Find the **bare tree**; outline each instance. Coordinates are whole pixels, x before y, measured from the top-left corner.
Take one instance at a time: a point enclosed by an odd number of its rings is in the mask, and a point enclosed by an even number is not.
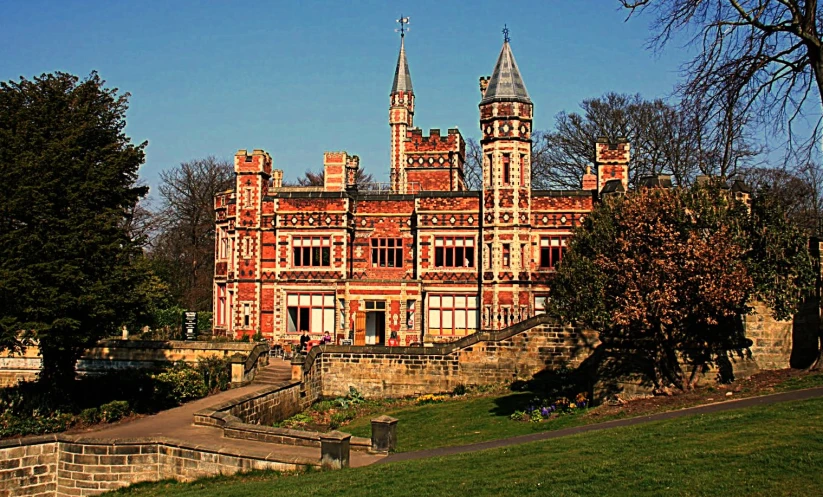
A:
[[[785,167],[775,168],[755,168],[745,172],[745,179],[755,190],[766,191],[775,198],[782,207],[787,216],[791,219],[810,236],[819,235],[823,211],[823,169],[819,163],[807,163],[798,167],[790,168]]]
[[[661,173],[671,173],[678,184],[689,184],[696,174],[713,174],[729,177],[735,176],[740,168],[751,163],[760,151],[751,146],[742,118],[737,117],[731,124],[706,115],[702,107],[692,102],[672,106],[659,99],[648,101],[637,95],[608,93],[601,97],[584,100],[581,104],[582,113],[561,113],[556,116],[555,130],[548,133],[535,132],[532,155],[533,167],[532,185],[543,188],[578,188],[586,166],[595,162],[595,143],[600,136],[612,140],[625,137],[631,144],[630,185],[635,185],[641,177]]]
[[[234,169],[231,162],[212,157],[182,163],[173,169],[161,172],[159,190],[162,204],[158,216],[161,220],[159,233],[154,242],[152,256],[165,262],[173,281],[170,282],[186,307],[195,310],[211,310],[212,281],[214,268],[215,233],[214,194],[232,188],[234,180]]]
[[[823,23],[823,8],[814,0],[620,0],[622,5],[632,12],[647,10],[653,13],[655,34],[650,41],[651,47],[662,48],[679,32],[691,33],[690,43],[697,49],[697,55],[682,67],[686,80],[679,89],[687,99],[700,102],[708,118],[733,120],[730,114],[747,115],[751,112],[774,133],[787,133],[790,151],[801,152],[808,157],[821,135],[821,121],[818,115],[810,135],[795,133],[795,126],[810,108],[816,115],[823,98],[823,45],[820,34]]]
[[[478,190],[482,189],[483,178],[482,169],[482,165],[483,157],[482,148],[478,142],[471,137],[466,140],[466,146],[464,168],[464,180],[467,190]]]

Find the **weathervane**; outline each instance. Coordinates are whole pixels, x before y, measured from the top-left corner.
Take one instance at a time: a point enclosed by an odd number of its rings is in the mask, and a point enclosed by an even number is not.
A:
[[[409,24],[410,17],[404,17],[401,15],[400,19],[396,20],[396,22],[400,24],[400,28],[399,29],[395,29],[395,32],[400,32],[401,34],[401,38],[403,38],[405,34],[410,28],[406,26]]]
[[[510,40],[509,35],[509,31],[506,24],[504,24],[504,28],[503,28],[502,32],[504,35],[504,42],[508,43]]]

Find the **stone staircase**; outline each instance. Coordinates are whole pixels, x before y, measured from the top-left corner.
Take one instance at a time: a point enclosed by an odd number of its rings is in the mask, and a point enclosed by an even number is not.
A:
[[[271,358],[268,366],[258,370],[257,374],[251,384],[272,385],[277,385],[291,381],[291,366],[290,362],[277,358]]]

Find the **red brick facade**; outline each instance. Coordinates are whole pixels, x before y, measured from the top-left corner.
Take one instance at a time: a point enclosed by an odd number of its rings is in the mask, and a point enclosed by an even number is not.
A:
[[[327,331],[337,340],[352,338],[354,345],[376,344],[399,345],[451,341],[483,329],[500,329],[540,313],[555,264],[562,258],[567,237],[591,209],[605,180],[627,177],[628,144],[597,144],[597,156],[609,170],[598,171],[599,189],[589,177],[584,191],[533,191],[530,184],[532,107],[521,81],[522,93],[512,98],[486,93],[480,107],[483,155],[483,190],[467,191],[464,180],[465,143],[458,129],[430,130],[428,136],[412,126],[414,97],[409,76],[406,84],[390,95],[391,185],[388,191],[358,188],[355,178],[360,159],[345,152],[327,152],[324,157],[325,187],[282,187],[282,171],[272,169],[272,158],[264,151],[239,151],[235,157],[236,189],[216,196],[217,234],[214,316],[215,333],[237,337],[259,333],[276,342],[296,342],[304,328],[317,340]],[[507,63],[516,65],[506,43],[494,73]],[[489,87],[500,93],[494,76]]]

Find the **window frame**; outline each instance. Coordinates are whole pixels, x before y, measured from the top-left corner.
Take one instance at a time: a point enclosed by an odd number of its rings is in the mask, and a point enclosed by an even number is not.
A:
[[[371,268],[382,268],[395,269],[404,267],[403,260],[403,238],[395,237],[375,237],[370,239],[370,244]]]
[[[465,336],[477,332],[479,325],[479,310],[478,303],[479,299],[476,294],[454,294],[433,293],[426,295],[426,327],[429,334],[436,336]],[[457,319],[458,311],[464,312],[465,327],[457,328]],[[446,315],[450,316],[451,328],[443,327]],[[433,329],[431,324],[436,321],[431,317],[436,314],[438,327]],[[464,299],[465,304],[461,307],[457,305],[459,297]],[[451,305],[445,305],[446,299],[451,299]],[[436,298],[437,306],[433,307]],[[443,332],[447,330],[451,332]]]
[[[468,269],[476,268],[477,260],[475,238],[472,236],[452,235],[434,236],[434,248],[433,267],[437,268]],[[459,265],[455,264],[458,260],[458,249],[462,249],[463,263]],[[469,253],[467,249],[471,249],[471,257],[467,257]],[[469,259],[469,264],[465,263],[465,259]]]
[[[540,236],[539,243],[539,268],[545,270],[551,270],[556,269],[557,265],[561,262],[567,249],[567,242],[570,235],[548,235],[544,236]],[[556,245],[552,244],[555,239],[559,243]]]
[[[305,330],[310,333],[321,334],[327,331],[333,332],[335,324],[335,313],[336,313],[334,300],[335,294],[330,292],[291,292],[286,294],[285,305],[286,312],[285,321],[286,333],[297,334],[301,334],[303,330],[304,312],[307,322]],[[312,327],[313,311],[319,309],[319,313],[321,320],[319,327],[319,331],[312,331]],[[319,307],[314,304],[315,297],[320,297],[320,302]],[[301,303],[302,298],[308,298],[308,304]],[[296,304],[290,306],[290,301],[293,297],[296,301]],[[326,317],[328,313],[331,323],[326,323]],[[292,309],[295,309],[295,315],[293,320],[292,313]],[[294,324],[294,330],[290,329],[293,322]]]
[[[331,267],[331,236],[310,236],[296,235],[291,237],[291,259],[292,267],[297,268],[310,268]],[[304,263],[304,259],[308,259],[308,263]]]

